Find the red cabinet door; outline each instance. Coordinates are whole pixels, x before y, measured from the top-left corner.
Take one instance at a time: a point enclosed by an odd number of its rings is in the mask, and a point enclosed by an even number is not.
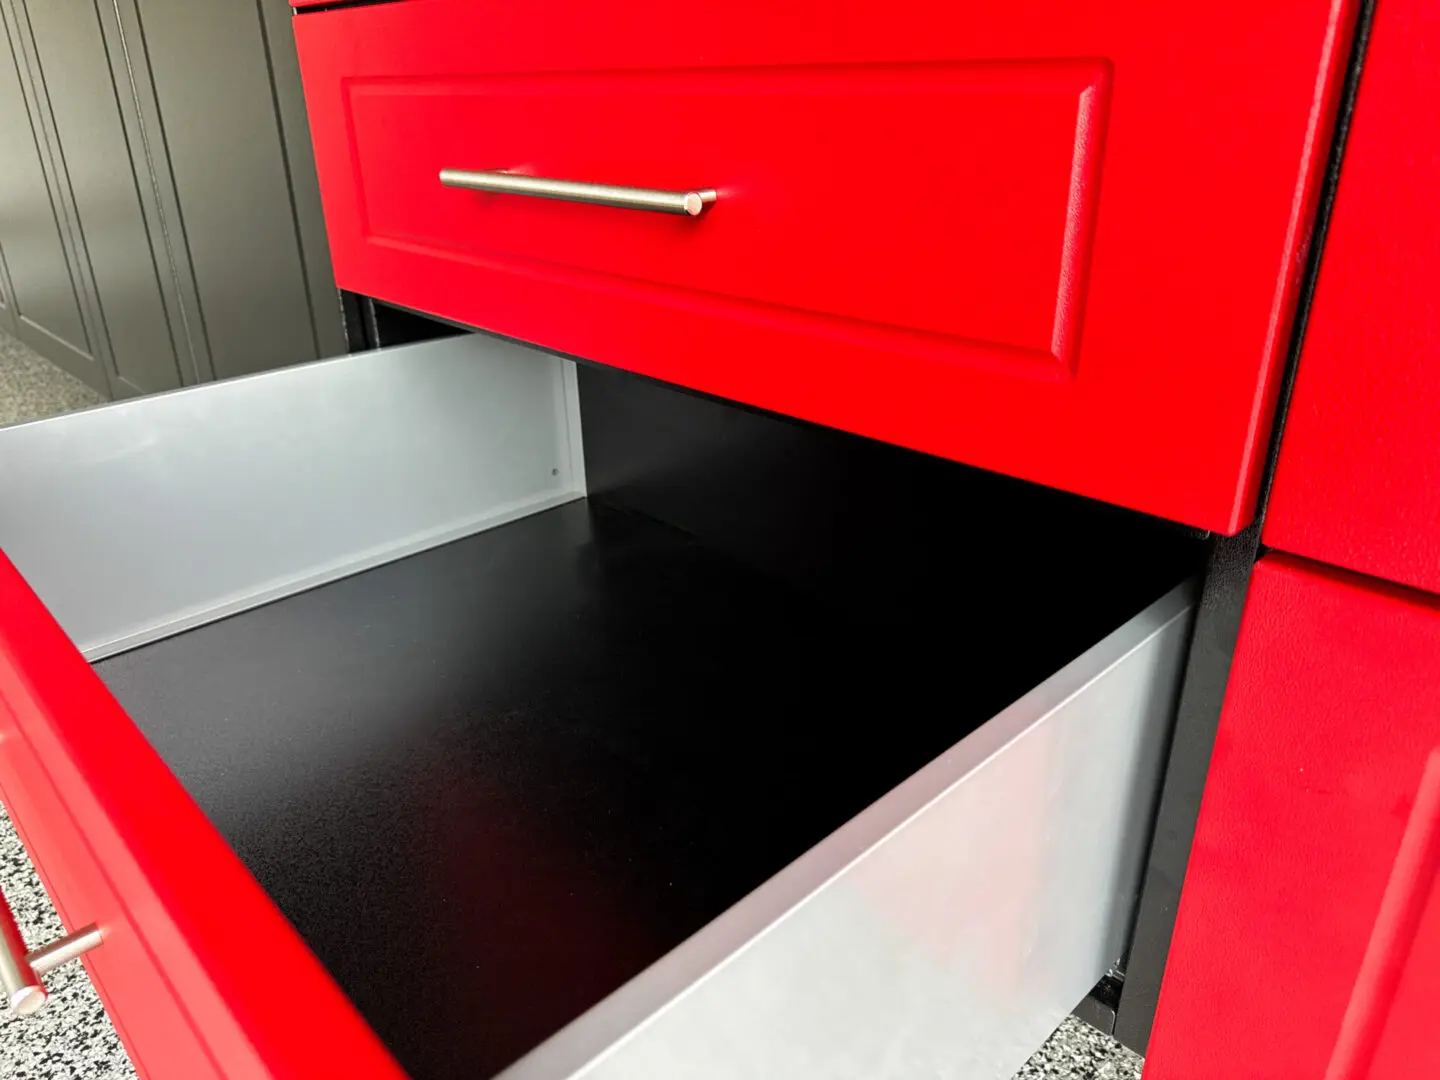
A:
[[[1440,600],[1285,556],[1270,556],[1256,566],[1185,883],[1145,1074],[1147,1080],[1208,1080],[1227,1075],[1314,1080],[1413,1080],[1440,1075],[1440,888]]]
[[[0,553],[0,793],[68,930],[96,922],[105,937],[83,960],[139,1073],[148,1080],[258,1080],[330,1077],[399,1080],[403,1074],[378,1039],[180,785],[7,559]]]
[[[1031,0],[1007,3],[701,0],[680,11],[662,2],[423,0],[302,13],[294,20],[337,280],[344,288],[710,393],[1228,533],[1249,521],[1283,353],[1354,12],[1352,0],[1181,4]],[[439,182],[448,167],[670,190],[716,189],[718,201],[697,218],[454,189]]]
[[[1377,8],[1294,393],[1287,421],[1263,539],[1281,549],[1440,593],[1440,196],[1440,7],[1429,0],[1384,0]]]

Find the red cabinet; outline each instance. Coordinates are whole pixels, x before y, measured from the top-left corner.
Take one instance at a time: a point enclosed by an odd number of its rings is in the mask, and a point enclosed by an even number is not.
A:
[[[1440,994],[1440,699],[1440,600],[1283,556],[1270,556],[1256,568],[1204,799],[1146,1070],[1146,1080],[1212,1080],[1242,1064],[1248,1076],[1322,1080],[1401,1080],[1440,1075],[1440,1041],[1435,1038],[1434,1006]]]
[[[1440,276],[1440,110],[1430,106],[1440,98],[1440,8],[1423,0],[1387,0],[1377,8],[1332,219],[1286,429],[1265,531],[1266,542],[1289,551],[1440,593],[1440,313],[1436,283]]]
[[[1250,520],[1282,355],[1353,13],[1350,1],[1194,6],[1038,1],[1007,5],[702,3],[688,7],[556,0],[522,4],[429,0],[301,14],[295,23],[337,280],[351,290],[717,395],[1229,533]],[[670,190],[715,189],[717,202],[696,218],[442,187],[440,169],[499,170],[558,179]]]

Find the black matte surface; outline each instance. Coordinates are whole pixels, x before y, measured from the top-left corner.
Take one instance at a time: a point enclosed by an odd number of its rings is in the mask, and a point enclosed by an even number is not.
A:
[[[1185,876],[1254,562],[1261,527],[1257,522],[1236,536],[1220,538],[1215,544],[1207,570],[1187,661],[1136,917],[1112,1030],[1114,1037],[1138,1053],[1145,1053],[1154,1019]]]
[[[1072,564],[1066,591],[983,573],[943,625],[884,622],[857,612],[840,593],[827,602],[702,547],[671,527],[589,501],[565,506],[139,649],[96,667],[171,767],[405,1065],[417,1078],[489,1076],[667,951],[907,775],[1154,599],[1182,572],[1090,575]],[[953,538],[957,553],[985,546],[984,538]]]
[[[1163,520],[817,425],[720,402],[612,369],[583,365],[578,372],[589,492],[696,535],[708,546],[791,583],[802,591],[890,625],[948,634],[972,649],[974,633],[956,624],[956,614],[995,588],[1014,598],[1011,604],[983,603],[989,633],[1002,641],[1023,640],[1041,621],[1069,617],[1065,606],[1084,601],[1099,620],[1128,618],[1136,593],[1165,586],[1202,567],[1206,546],[1195,531]]]
[[[401,307],[366,298],[372,330],[375,337],[375,347],[386,347],[456,336],[473,331],[452,323],[441,321]]]

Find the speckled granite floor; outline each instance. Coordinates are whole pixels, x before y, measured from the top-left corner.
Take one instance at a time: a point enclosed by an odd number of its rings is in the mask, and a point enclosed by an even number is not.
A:
[[[16,339],[0,330],[0,426],[43,418],[101,404],[105,399],[94,390],[42,358]]]
[[[52,999],[40,1012],[24,1018],[0,1017],[0,1078],[18,1080],[119,1080],[136,1076],[121,1044],[80,962],[72,962],[53,971],[46,980]],[[0,883],[28,945],[33,948],[61,935],[64,931],[4,810],[0,807]]]
[[[71,963],[48,976],[53,1001],[40,1013],[22,1020],[0,1017],[0,1080],[125,1080],[136,1075],[80,963]],[[103,400],[98,394],[0,331],[0,427],[97,405]],[[1140,1080],[1142,1060],[1102,1033],[1071,1017],[1065,1021],[1040,1051],[1036,1053],[1014,1080]],[[0,806],[0,884],[28,943],[33,947],[61,934],[61,925],[5,812]]]

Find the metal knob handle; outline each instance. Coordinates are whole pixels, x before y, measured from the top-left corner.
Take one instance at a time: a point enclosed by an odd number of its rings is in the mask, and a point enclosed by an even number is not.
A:
[[[28,953],[10,908],[0,896],[0,991],[3,995],[3,1005],[14,1014],[23,1016],[34,1013],[44,1005],[48,997],[42,975],[102,944],[103,933],[94,923]]]
[[[520,175],[502,171],[471,171],[446,168],[439,172],[440,182],[445,186],[485,192],[527,196],[697,217],[718,199],[715,189],[674,191],[572,181]]]

